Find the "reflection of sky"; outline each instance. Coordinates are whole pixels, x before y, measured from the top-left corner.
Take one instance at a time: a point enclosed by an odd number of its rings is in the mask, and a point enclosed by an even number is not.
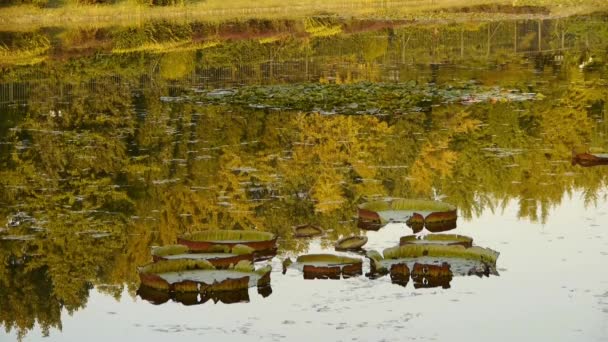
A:
[[[500,251],[497,267],[502,276],[481,279],[474,277],[454,277],[450,289],[414,289],[411,280],[406,288],[391,284],[389,276],[372,281],[362,276],[342,281],[324,280],[305,281],[297,271],[289,270],[286,276],[280,274],[280,260],[274,260],[273,293],[269,298],[263,298],[250,288],[250,304],[207,304],[189,307],[172,302],[159,306],[125,295],[120,302],[93,291],[86,308],[71,316],[63,315],[63,332],[52,330],[48,341],[164,341],[168,340],[263,341],[409,341],[608,341],[608,275],[605,265],[608,261],[608,199],[600,200],[596,206],[585,209],[580,192],[576,193],[551,212],[545,226],[517,220],[517,205],[511,202],[503,213],[487,211],[480,217],[468,222],[460,220],[456,233],[472,236],[475,244]],[[380,250],[397,243],[399,237],[412,232],[400,225],[391,225],[377,232],[369,232],[368,248]],[[27,335],[26,340],[38,341],[42,337],[38,328]],[[320,251],[318,244],[313,244],[310,251]]]

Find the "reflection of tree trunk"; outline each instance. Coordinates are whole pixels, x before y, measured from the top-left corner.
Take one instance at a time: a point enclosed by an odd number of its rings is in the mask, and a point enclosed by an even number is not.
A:
[[[517,49],[518,31],[518,24],[516,20],[514,23],[514,52],[517,53]]]
[[[460,57],[463,58],[464,56],[464,29],[462,29],[461,32],[461,36],[460,53]]]
[[[539,52],[542,51],[542,20],[539,20],[538,23],[538,50]]]
[[[487,30],[487,52],[486,54],[488,58],[490,56],[491,44],[491,23],[488,23]]]
[[[306,81],[310,80],[309,79],[309,52],[307,48],[305,59],[305,73]]]

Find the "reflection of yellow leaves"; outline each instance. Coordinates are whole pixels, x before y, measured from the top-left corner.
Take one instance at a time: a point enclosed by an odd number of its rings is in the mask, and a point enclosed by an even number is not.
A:
[[[342,175],[338,174],[335,169],[328,168],[324,168],[321,170],[321,174],[316,181],[312,188],[312,196],[316,203],[315,210],[321,212],[327,212],[335,210],[341,207],[344,201],[341,185],[343,181]]]
[[[353,195],[355,200],[364,195],[370,194],[385,193],[375,182],[361,182],[353,185],[353,176],[365,179],[374,179],[377,175],[377,168],[370,167],[380,161],[385,150],[387,135],[393,131],[387,124],[373,117],[327,116],[318,115],[299,115],[296,122],[298,133],[297,141],[293,149],[293,158],[281,163],[281,169],[293,186],[300,190],[312,189],[316,210],[325,212],[337,209],[347,200],[341,184],[345,184]]]
[[[430,192],[435,174],[438,174],[442,177],[447,177],[451,175],[453,167],[458,155],[455,151],[451,151],[447,149],[448,141],[449,140],[445,139],[434,144],[429,142],[424,145],[418,157],[412,166],[410,176],[410,182],[415,192],[422,194]]]

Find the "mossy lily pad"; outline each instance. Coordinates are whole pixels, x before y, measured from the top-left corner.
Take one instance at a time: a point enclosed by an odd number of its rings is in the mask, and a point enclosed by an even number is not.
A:
[[[293,227],[294,235],[295,237],[299,238],[310,237],[319,236],[323,234],[324,234],[324,230],[322,228],[315,225],[309,224],[305,224],[296,226]]]
[[[368,242],[368,238],[365,236],[347,236],[349,237],[344,237],[337,241],[334,248],[338,251],[356,250],[360,249]]]
[[[450,273],[458,275],[469,275],[473,274],[482,275],[497,274],[496,269],[496,263],[499,253],[490,249],[478,247],[474,247],[466,248],[460,245],[416,244],[404,244],[406,245],[384,249],[384,257],[375,251],[368,251],[367,256],[370,260],[372,274],[387,274],[394,264],[406,264],[410,270],[414,270],[415,264],[440,266],[445,264],[449,265]]]
[[[252,286],[267,286],[270,282],[271,267],[267,266],[256,270],[250,262],[242,261],[227,269],[219,270],[206,260],[177,259],[173,260],[162,260],[139,268],[139,274],[142,285],[159,290],[174,292],[198,292],[202,293],[228,291],[246,289]]]
[[[153,248],[152,251],[153,261],[168,260],[183,259],[202,260],[206,260],[218,269],[223,268],[227,268],[231,265],[235,265],[241,261],[245,261],[254,262],[254,249],[244,245],[240,245],[231,246],[216,246],[219,248],[211,248],[211,250],[217,249],[218,251],[214,253],[210,251],[203,253],[194,253],[188,246],[182,245],[171,245]]]
[[[348,278],[362,274],[362,260],[359,258],[355,258],[330,254],[311,254],[299,256],[294,264],[289,258],[283,263],[284,267],[284,274],[288,267],[298,269],[303,271],[305,279],[340,279],[341,275],[344,278]]]
[[[453,234],[431,234],[424,236],[420,237],[415,235],[411,235],[405,236],[400,238],[400,246],[411,244],[428,244],[451,245],[461,245],[466,248],[472,247],[473,239],[469,237],[461,235]]]
[[[438,201],[411,199],[393,199],[384,201],[374,201],[365,203],[359,206],[358,214],[359,216],[359,221],[367,224],[384,225],[390,222],[402,222],[407,224],[416,232],[420,231],[423,227],[432,232],[437,232],[444,231],[456,228],[457,213],[456,209],[453,205]]]
[[[220,246],[225,246],[233,248],[237,245],[243,245],[254,249],[256,256],[263,255],[276,250],[276,237],[273,233],[254,231],[230,230],[207,230],[188,234],[178,238],[178,244],[187,246],[191,251],[198,252],[207,252],[212,251]]]

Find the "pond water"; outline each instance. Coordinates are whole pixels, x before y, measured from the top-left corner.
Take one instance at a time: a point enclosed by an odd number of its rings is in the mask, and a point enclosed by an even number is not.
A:
[[[167,340],[280,341],[448,341],[608,341],[608,166],[582,167],[573,158],[574,152],[608,152],[608,13],[566,18],[451,23],[340,19],[331,16],[305,19],[178,23],[152,22],[133,27],[51,28],[0,34],[0,120],[0,340],[47,341]],[[381,252],[413,232],[405,223],[389,223],[376,231],[360,230],[356,210],[361,203],[390,198],[437,199],[457,207],[457,227],[448,232],[472,237],[474,245],[499,251],[495,274],[460,276],[439,283],[410,281],[404,286],[392,283],[390,276],[370,277],[370,261],[357,252],[334,252],[334,244],[340,237],[362,234],[370,239],[363,248]],[[264,230],[278,235],[278,253],[273,259],[258,263],[273,265],[270,289],[196,299],[197,305],[174,298],[156,306],[141,292],[137,268],[152,261],[150,247],[173,244],[185,233],[216,228]],[[362,258],[364,274],[340,280],[307,280],[297,268],[282,274],[282,260],[310,253],[331,253]],[[325,231],[319,238],[294,238],[293,226],[315,224]]]

